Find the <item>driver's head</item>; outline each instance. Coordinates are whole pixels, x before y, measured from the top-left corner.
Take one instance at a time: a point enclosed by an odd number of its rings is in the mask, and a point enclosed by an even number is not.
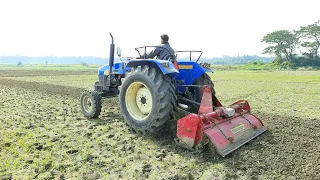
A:
[[[160,36],[161,38],[161,43],[168,43],[169,37],[167,34],[164,34]]]

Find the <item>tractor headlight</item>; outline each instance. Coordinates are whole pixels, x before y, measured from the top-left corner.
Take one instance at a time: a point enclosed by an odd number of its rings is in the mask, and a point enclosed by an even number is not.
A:
[[[167,62],[165,62],[160,64],[164,67],[169,67],[169,63]]]
[[[199,64],[201,65],[199,66],[201,66],[207,69],[210,69],[211,65],[211,64],[204,62]]]

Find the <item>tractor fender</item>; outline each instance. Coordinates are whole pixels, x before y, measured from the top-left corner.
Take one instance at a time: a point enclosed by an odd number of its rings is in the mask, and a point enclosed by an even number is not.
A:
[[[201,66],[196,62],[190,61],[186,61],[184,62],[178,62],[179,67],[180,71],[180,73],[177,77],[176,79],[179,81],[180,80],[184,81],[185,85],[191,85],[198,80],[201,76],[207,72],[207,70]]]
[[[129,68],[146,65],[151,66],[151,67],[159,69],[163,74],[167,75],[171,78],[174,78],[179,75],[179,71],[175,68],[174,64],[169,61],[165,60],[149,60],[143,59],[141,60],[131,60],[127,63],[126,68],[129,67]]]
[[[178,64],[180,73],[176,78],[178,85],[202,85],[196,82],[199,80],[203,80],[199,78],[202,78],[210,70],[203,67],[196,62],[190,61],[179,61]],[[181,93],[185,93],[187,89],[187,88],[182,86],[178,86],[178,91]]]

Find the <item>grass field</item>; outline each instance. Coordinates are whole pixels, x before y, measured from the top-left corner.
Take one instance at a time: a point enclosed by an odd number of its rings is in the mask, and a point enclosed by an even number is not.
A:
[[[4,179],[144,179],[290,179],[319,179],[320,155],[319,129],[320,125],[320,71],[217,71],[210,75],[214,82],[218,98],[225,106],[240,99],[248,100],[254,112],[264,123],[268,131],[226,157],[209,158],[208,152],[194,154],[174,144],[172,135],[166,134],[159,137],[143,137],[132,132],[125,124],[124,120],[119,113],[118,98],[104,99],[103,104],[103,110],[101,115],[98,119],[90,120],[85,119],[81,113],[78,100],[82,90],[92,87],[97,78],[96,69],[92,68],[32,68],[21,67],[12,69],[0,68],[0,115],[2,123],[0,125],[0,176]]]

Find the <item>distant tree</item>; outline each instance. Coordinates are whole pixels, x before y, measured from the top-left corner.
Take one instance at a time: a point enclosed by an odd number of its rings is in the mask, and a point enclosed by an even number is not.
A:
[[[303,47],[309,50],[308,51],[307,53],[303,53],[305,54],[311,56],[309,57],[314,57],[318,56],[318,54],[319,44],[316,42],[302,42],[304,43],[299,44]]]
[[[45,62],[47,67],[48,64],[48,61]]]
[[[88,66],[88,64],[84,62],[82,62],[83,67],[84,66]]]
[[[299,41],[299,40],[295,32],[290,31],[286,30],[281,30],[279,31],[275,31],[264,36],[261,42],[264,42],[270,45],[271,46],[269,46],[263,50],[263,54],[275,54],[278,58],[280,62],[281,63],[285,61],[291,61],[294,54],[294,51]]]
[[[23,66],[22,62],[20,60],[19,63],[18,62],[17,66]]]
[[[301,26],[299,31],[297,31],[298,35],[303,39],[302,43],[300,45],[305,48],[308,49],[308,54],[312,57],[316,57],[319,55],[320,39],[320,23],[319,21],[311,25],[305,26]]]

